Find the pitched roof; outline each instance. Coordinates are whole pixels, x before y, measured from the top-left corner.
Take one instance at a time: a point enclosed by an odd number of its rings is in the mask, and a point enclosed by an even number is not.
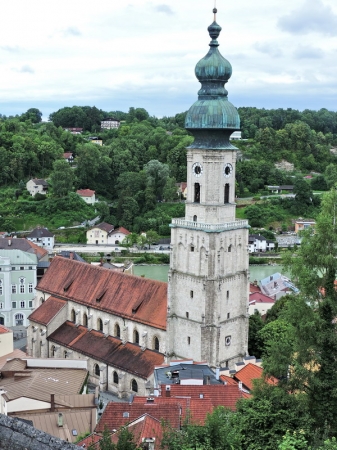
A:
[[[130,230],[129,232],[126,228],[122,227],[118,227],[120,228],[115,229],[112,234],[119,233],[121,233],[125,235],[129,235],[130,234]]]
[[[32,421],[33,427],[50,435],[66,441],[74,443],[79,438],[77,437],[93,430],[96,424],[96,411],[93,412],[91,409],[80,409],[82,410],[62,411],[63,426],[58,426],[59,411],[29,414],[18,413],[14,416],[23,419]],[[76,430],[76,435],[71,431]]]
[[[51,296],[44,302],[35,310],[30,314],[29,319],[31,321],[39,323],[43,325],[48,325],[53,318],[58,314],[60,310],[66,306],[67,302],[64,300],[57,298]]]
[[[95,191],[94,190],[86,189],[81,189],[76,191],[78,195],[85,197],[91,197],[95,195]]]
[[[14,351],[5,355],[0,357],[0,371],[4,365],[6,365],[9,360],[13,358],[26,358],[24,359],[31,358],[25,354],[27,353],[25,353],[19,349],[14,349]]]
[[[249,304],[266,303],[275,303],[275,299],[272,298],[260,292],[254,292],[249,295]]]
[[[25,252],[35,254],[39,260],[48,255],[48,251],[39,246],[32,242],[24,238],[6,238],[8,237],[0,239],[0,249],[12,249],[21,250]]]
[[[161,422],[153,417],[149,414],[145,413],[127,425],[128,429],[133,435],[135,444],[140,447],[143,442],[145,438],[155,438],[155,448],[159,450],[159,448],[163,435],[163,430]],[[94,450],[99,450],[99,442],[102,438],[102,434],[93,433],[82,440],[77,442],[77,445],[81,447],[84,444],[86,448],[91,445]],[[111,434],[110,438],[112,442],[117,443],[119,438],[119,430]]]
[[[42,179],[39,179],[35,178],[30,181],[32,181],[37,185],[48,186],[48,184],[46,180]]]
[[[250,363],[249,363],[242,368],[242,369],[235,373],[234,378],[238,381],[242,382],[243,386],[249,390],[252,390],[253,386],[253,379],[259,379],[263,377],[263,369],[260,367]],[[277,379],[273,377],[269,377],[264,380],[269,384],[277,384]]]
[[[222,406],[235,410],[237,401],[244,396],[242,391],[238,389],[238,386],[232,385],[183,385],[170,385],[170,397],[189,397],[195,400],[200,399],[202,394],[203,399],[208,399],[214,408],[221,405]],[[162,386],[161,395],[166,395],[166,391],[164,386]]]
[[[250,282],[249,289],[250,293],[261,293],[261,289],[258,285],[254,285],[256,284]]]
[[[87,377],[87,370],[81,369],[75,369],[35,368],[31,367],[27,368],[22,364],[22,360],[15,359],[8,362],[2,368],[2,374],[1,385],[6,392],[6,396],[8,401],[23,397],[36,399],[42,401],[50,402],[50,395],[57,390],[65,395],[75,394],[79,394]],[[6,372],[9,373],[8,377]]]
[[[180,406],[179,401],[172,402],[168,400],[167,402],[163,402],[151,404],[133,403],[119,403],[111,402],[107,405],[95,430],[97,432],[103,432],[106,425],[109,431],[117,430],[122,426],[127,424],[135,420],[144,414],[148,414],[160,421],[163,420],[170,423],[173,428],[180,428],[181,421]]]
[[[12,330],[8,328],[3,325],[0,325],[0,334],[9,333],[11,332],[12,334],[13,332]]]
[[[32,238],[53,237],[54,237],[53,233],[52,233],[46,228],[40,227],[36,227],[32,232],[27,235],[27,237]]]
[[[37,289],[63,299],[70,300],[87,306],[123,317],[161,329],[166,329],[167,295],[167,283],[156,281],[119,272],[56,256],[52,261],[47,271],[38,284]]]
[[[12,249],[8,248],[10,249],[0,249],[0,257],[4,258],[8,258],[9,260],[8,262],[12,265],[20,265],[18,264],[24,265],[22,264],[29,265],[37,265],[37,258],[35,254],[28,253],[21,250]]]
[[[102,332],[94,330],[89,331],[85,326],[76,326],[73,322],[67,321],[48,337],[48,341],[53,342],[95,359],[145,379],[149,377],[153,372],[155,366],[163,363],[164,355],[158,352],[148,349],[142,350],[141,346],[128,342],[124,345],[120,339],[110,336],[106,337]]]
[[[91,229],[91,230],[97,228],[101,229],[102,230],[108,232],[106,233],[110,233],[114,230],[114,226],[110,224],[105,222],[102,222],[98,224],[93,226]]]

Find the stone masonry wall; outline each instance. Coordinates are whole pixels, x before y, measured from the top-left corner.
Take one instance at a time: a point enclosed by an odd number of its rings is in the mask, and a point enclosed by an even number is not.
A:
[[[78,446],[66,442],[43,432],[15,418],[13,418],[0,414],[0,450],[75,450],[79,448]]]

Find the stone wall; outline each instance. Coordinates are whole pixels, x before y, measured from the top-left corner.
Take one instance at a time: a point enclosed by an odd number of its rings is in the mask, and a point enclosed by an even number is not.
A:
[[[0,450],[75,450],[79,448],[78,446],[66,442],[43,432],[15,418],[13,418],[0,414]]]

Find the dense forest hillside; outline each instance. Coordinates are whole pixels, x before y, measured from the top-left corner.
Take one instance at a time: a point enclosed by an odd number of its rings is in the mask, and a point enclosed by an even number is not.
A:
[[[2,227],[19,226],[20,211],[32,212],[43,210],[49,211],[48,199],[66,197],[79,188],[89,188],[96,191],[96,195],[107,202],[98,204],[97,209],[103,219],[137,232],[142,230],[153,229],[163,236],[169,234],[168,224],[173,214],[182,215],[183,209],[178,203],[175,209],[167,204],[178,201],[176,183],[186,181],[186,148],[194,139],[184,128],[185,113],[159,119],[150,116],[144,108],[130,108],[127,113],[119,111],[103,111],[95,107],[85,106],[64,107],[51,114],[49,123],[41,122],[42,113],[34,107],[20,116],[10,117],[0,116],[0,150],[2,165],[0,176],[0,189],[9,189],[5,197],[14,198],[18,206],[13,209],[8,205],[0,210]],[[302,214],[313,214],[316,206],[312,200],[312,190],[327,190],[337,181],[336,154],[330,150],[337,145],[337,113],[323,109],[319,111],[271,110],[252,108],[239,108],[241,119],[243,140],[235,142],[240,150],[240,160],[237,166],[237,196],[259,196],[269,194],[265,186],[287,184],[296,185],[302,196],[300,205],[290,201],[283,201],[282,209],[298,211],[298,205]],[[33,206],[34,201],[25,192],[25,183],[32,177],[46,177],[51,185],[49,198],[35,198],[45,205]],[[114,117],[122,121],[119,129],[100,131],[100,121],[107,117]],[[67,167],[62,157],[64,152],[72,152],[75,158],[73,168]],[[274,164],[283,160],[294,165],[291,172],[278,169]],[[80,135],[74,135],[63,129],[67,127],[82,127],[84,132]],[[90,136],[96,136],[103,140],[104,145],[100,147],[90,141]],[[248,210],[248,218],[255,217],[255,224],[262,225],[253,207],[253,212]],[[79,208],[76,220],[89,218],[87,209],[81,213]],[[63,222],[70,224],[75,221],[74,214],[69,214],[69,220],[63,217]],[[274,209],[268,204],[269,212]],[[19,206],[23,200],[24,208]],[[304,176],[308,177],[303,185]]]

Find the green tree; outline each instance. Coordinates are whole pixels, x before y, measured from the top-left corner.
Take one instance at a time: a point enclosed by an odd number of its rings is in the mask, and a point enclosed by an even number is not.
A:
[[[169,176],[169,168],[167,164],[160,163],[158,160],[150,160],[144,167],[147,177],[147,182],[149,187],[151,187],[157,198],[157,200],[161,200],[163,196],[163,191],[167,180]]]
[[[268,357],[263,361],[267,373],[277,375],[283,374],[282,384],[287,392],[304,392],[305,396],[318,437],[322,438],[337,435],[337,379],[335,375],[337,371],[337,327],[335,318],[337,317],[337,293],[335,287],[337,264],[337,238],[336,219],[337,191],[333,189],[323,196],[321,212],[317,218],[316,223],[315,234],[310,230],[304,231],[301,246],[295,259],[290,253],[286,261],[291,271],[293,277],[301,292],[293,301],[289,302],[284,314],[284,319],[289,324],[288,333],[288,339],[281,340],[277,338],[269,347]]]
[[[329,189],[336,185],[337,181],[337,169],[336,164],[329,164],[326,168],[324,174],[324,178]]]
[[[248,351],[249,355],[255,356],[257,358],[261,358],[262,354],[262,350],[259,335],[260,330],[262,330],[265,325],[261,317],[261,315],[257,310],[254,314],[250,315],[249,320],[249,324],[248,347]]]
[[[69,165],[67,161],[63,160],[56,160],[53,165],[53,170],[50,176],[50,182],[52,186],[53,192],[53,196],[58,197],[64,197],[72,191],[75,179],[74,171]]]

